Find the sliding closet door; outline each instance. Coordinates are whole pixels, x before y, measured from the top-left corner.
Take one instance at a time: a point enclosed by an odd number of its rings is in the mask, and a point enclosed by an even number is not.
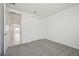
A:
[[[11,21],[10,28],[10,46],[19,45],[21,42],[21,15],[19,14],[15,14],[17,13],[10,12],[10,17]]]

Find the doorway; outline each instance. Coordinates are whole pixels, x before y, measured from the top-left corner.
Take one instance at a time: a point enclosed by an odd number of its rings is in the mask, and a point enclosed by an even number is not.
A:
[[[12,46],[21,44],[21,15],[13,12],[9,12],[10,18],[10,37],[9,46]]]

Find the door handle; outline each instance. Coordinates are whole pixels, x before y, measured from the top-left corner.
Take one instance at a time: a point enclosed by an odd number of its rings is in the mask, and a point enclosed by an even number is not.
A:
[[[4,33],[4,35],[7,35],[7,33]]]

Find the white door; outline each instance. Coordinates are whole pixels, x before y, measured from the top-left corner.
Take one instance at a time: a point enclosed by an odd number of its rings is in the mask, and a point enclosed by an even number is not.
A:
[[[6,7],[5,11],[4,24],[4,54],[5,54],[9,44],[10,36],[10,20],[9,11],[8,13],[7,9]]]
[[[5,5],[5,10],[4,14],[5,12],[4,23],[4,55],[6,52],[7,48],[12,46],[17,45],[21,43],[21,29],[20,31],[21,27],[21,15],[20,14],[16,14],[14,13],[8,12],[8,10]]]

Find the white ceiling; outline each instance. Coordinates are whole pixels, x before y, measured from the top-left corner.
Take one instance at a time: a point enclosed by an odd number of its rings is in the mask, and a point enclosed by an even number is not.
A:
[[[12,8],[13,9],[14,9],[25,12],[35,15],[42,18],[45,18],[51,15],[63,10],[72,6],[72,5],[76,5],[73,3],[15,3],[15,5],[8,4],[8,7]],[[37,13],[34,13],[35,10]]]

